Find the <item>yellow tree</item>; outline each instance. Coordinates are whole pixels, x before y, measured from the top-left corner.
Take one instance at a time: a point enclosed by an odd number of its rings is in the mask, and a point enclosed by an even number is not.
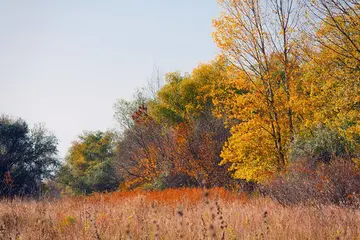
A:
[[[308,7],[313,16],[312,26],[317,34],[312,39],[322,47],[326,48],[334,54],[337,55],[337,61],[342,63],[346,67],[354,69],[359,66],[360,60],[360,44],[359,40],[360,24],[360,2],[356,0],[313,0],[308,3]],[[347,59],[347,61],[343,60]]]
[[[222,151],[223,163],[232,163],[231,169],[235,177],[259,181],[265,179],[275,172],[285,169],[287,164],[287,149],[295,134],[301,121],[294,111],[293,103],[296,98],[296,80],[299,63],[296,48],[296,41],[299,35],[295,30],[300,23],[300,6],[293,0],[220,0],[219,3],[224,9],[219,18],[214,20],[213,24],[216,30],[213,35],[216,42],[227,62],[230,69],[225,81],[235,94],[230,98],[225,98],[214,101],[220,106],[228,106],[225,114],[227,119],[232,119],[236,124],[231,125],[231,131],[232,135]]]
[[[327,1],[323,0],[311,1],[309,8],[314,15],[314,19],[318,19],[313,23],[314,29],[314,34],[307,34],[308,44],[303,49],[307,56],[306,63],[302,65],[303,71],[303,75],[301,81],[303,95],[298,105],[298,111],[306,121],[302,127],[306,129],[312,129],[315,125],[322,124],[339,132],[343,137],[349,141],[353,152],[360,152],[359,146],[360,132],[360,23],[360,3],[357,1],[351,1],[333,0]]]

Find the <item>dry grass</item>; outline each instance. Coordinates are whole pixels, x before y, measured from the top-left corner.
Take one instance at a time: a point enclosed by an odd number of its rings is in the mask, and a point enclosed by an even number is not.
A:
[[[360,210],[342,208],[335,206],[318,207],[312,206],[284,207],[268,199],[260,198],[254,198],[248,199],[245,195],[237,196],[222,189],[213,189],[208,192],[197,189],[176,189],[159,192],[143,192],[139,191],[127,193],[100,194],[89,197],[75,197],[52,201],[45,200],[39,201],[4,200],[0,202],[0,239],[334,239],[360,239]]]

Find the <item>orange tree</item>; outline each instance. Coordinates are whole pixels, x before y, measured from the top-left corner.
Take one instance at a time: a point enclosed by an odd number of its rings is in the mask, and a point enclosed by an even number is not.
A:
[[[119,143],[117,163],[122,172],[127,173],[131,188],[149,183],[161,184],[165,187],[169,186],[200,185],[204,183],[210,186],[225,185],[231,181],[230,175],[227,171],[225,166],[219,166],[220,158],[220,152],[229,132],[224,126],[223,121],[214,117],[211,112],[213,108],[212,97],[211,93],[222,71],[222,67],[218,60],[208,64],[203,64],[193,70],[192,74],[169,73],[166,77],[166,83],[152,100],[148,100],[146,104],[141,104],[131,117],[132,122],[131,127],[125,130]]]

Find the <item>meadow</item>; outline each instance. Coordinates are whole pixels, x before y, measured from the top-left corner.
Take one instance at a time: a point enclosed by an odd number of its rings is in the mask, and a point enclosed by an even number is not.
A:
[[[146,1],[152,4],[135,4],[133,12],[125,6],[134,1],[124,1],[118,6],[112,1],[98,1],[92,8],[71,0],[62,7],[58,3],[32,4],[22,12],[21,3],[0,5],[0,14],[9,12],[2,36],[11,36],[0,43],[0,48],[9,53],[2,62],[11,64],[0,71],[0,120],[0,240],[36,240],[177,239],[310,239],[360,239],[360,0],[217,0],[218,8],[212,9],[211,1]],[[144,62],[149,60],[166,64],[155,68],[142,87],[136,83],[151,67]],[[216,49],[207,48],[208,39],[198,42],[202,34],[211,35]],[[208,25],[199,25],[209,12]],[[137,86],[131,99],[129,89]],[[116,124],[109,122],[112,115]],[[46,121],[52,129],[45,128]]]
[[[237,194],[227,191],[222,188],[204,189],[192,188],[170,189],[162,191],[144,191],[118,192],[75,197],[65,197],[56,200],[44,199],[39,201],[22,199],[4,200],[0,201],[0,239],[148,239],[360,239],[360,210],[330,205],[311,205],[283,206],[267,198],[259,196],[248,196],[244,194]]]

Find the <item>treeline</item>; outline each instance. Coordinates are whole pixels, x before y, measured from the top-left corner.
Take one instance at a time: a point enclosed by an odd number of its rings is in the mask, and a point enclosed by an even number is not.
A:
[[[257,186],[261,191],[284,203],[292,203],[317,199],[334,203],[349,202],[359,199],[360,182],[360,3],[356,0],[321,0],[307,1],[283,0],[219,0],[223,11],[219,17],[213,20],[214,32],[213,37],[221,52],[213,61],[197,66],[191,73],[183,74],[176,72],[166,74],[165,84],[149,94],[139,91],[133,101],[120,100],[115,105],[115,116],[121,128],[120,132],[86,132],[72,145],[56,180],[66,187],[64,192],[87,193],[98,191],[129,190],[137,188],[152,189],[187,186],[222,186],[233,188]]]
[[[215,117],[212,113],[214,106],[210,92],[220,73],[221,66],[215,63],[200,66],[194,70],[192,74],[184,75],[177,73],[170,73],[166,75],[166,84],[154,94],[150,94],[145,89],[136,93],[133,101],[119,100],[115,105],[115,116],[122,130],[120,133],[103,132],[94,132],[86,133],[73,143],[66,160],[66,164],[61,169],[59,174],[61,182],[65,183],[71,191],[89,193],[95,191],[118,190],[116,189],[129,190],[137,188],[150,189],[162,189],[172,187],[199,186],[229,186],[235,182],[226,166],[219,166],[221,159],[220,154],[223,146],[230,135],[229,129],[224,124],[222,119]]]

